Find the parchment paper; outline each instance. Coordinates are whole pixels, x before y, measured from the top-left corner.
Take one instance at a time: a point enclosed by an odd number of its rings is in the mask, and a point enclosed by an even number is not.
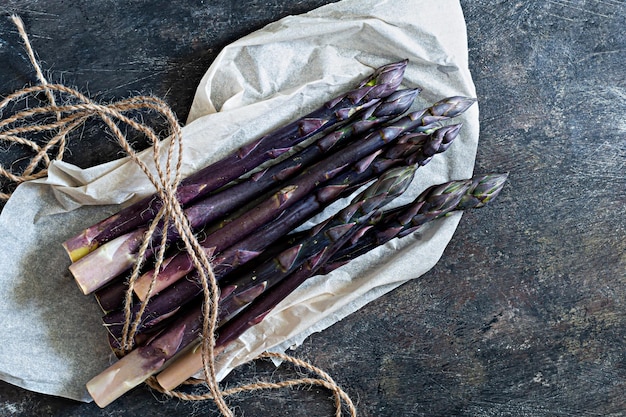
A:
[[[403,86],[424,88],[414,107],[418,109],[450,95],[476,96],[468,68],[465,23],[458,1],[393,0],[383,1],[344,0],[299,16],[287,17],[243,38],[224,49],[206,73],[197,90],[187,125],[183,129],[185,148],[185,175],[205,165],[244,143],[315,108],[334,95],[347,90],[378,66],[406,58],[410,59]],[[5,337],[0,355],[0,379],[34,391],[90,402],[84,384],[115,360],[108,349],[106,333],[100,322],[101,313],[94,299],[81,293],[68,272],[69,261],[60,244],[80,230],[117,211],[122,206],[154,191],[132,163],[124,159],[84,170],[63,162],[53,164],[48,179],[22,184],[7,203],[0,217],[0,252],[3,256],[0,272],[0,326]],[[327,276],[313,278],[280,305],[259,325],[247,333],[219,359],[220,377],[265,350],[283,351],[299,344],[311,333],[320,331],[406,281],[420,276],[436,264],[460,220],[460,213],[425,227],[419,234],[391,242]],[[465,123],[460,136],[444,155],[440,155],[420,171],[410,190],[396,204],[406,203],[431,184],[471,177],[478,140],[478,109],[476,104],[459,119]],[[331,206],[320,218],[337,209],[344,201]]]

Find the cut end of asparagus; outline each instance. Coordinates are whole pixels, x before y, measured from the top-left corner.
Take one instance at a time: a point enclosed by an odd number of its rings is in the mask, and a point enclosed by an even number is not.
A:
[[[201,343],[182,353],[166,368],[156,376],[157,381],[162,388],[169,391],[173,390],[182,384],[193,375],[202,369],[203,365],[202,352]],[[224,346],[214,346],[214,354],[218,355],[224,350]]]
[[[80,259],[99,247],[100,243],[99,237],[103,230],[111,224],[117,221],[120,216],[118,213],[100,222],[93,226],[86,229],[62,243],[62,245],[73,263]]]
[[[70,265],[69,269],[82,292],[86,295],[101,288],[117,276],[130,268],[137,260],[135,252],[140,243],[143,236],[143,231],[137,231],[122,236],[109,242]]]
[[[87,390],[94,401],[99,407],[103,408],[143,382],[150,376],[160,369],[164,361],[160,361],[146,366],[147,358],[143,358],[138,354],[133,354],[134,352],[124,357],[88,382],[86,386]]]
[[[91,252],[99,247],[97,241],[90,245],[73,245],[73,241],[65,241],[62,245],[69,257],[72,262],[76,262]],[[76,249],[72,249],[73,246]]]

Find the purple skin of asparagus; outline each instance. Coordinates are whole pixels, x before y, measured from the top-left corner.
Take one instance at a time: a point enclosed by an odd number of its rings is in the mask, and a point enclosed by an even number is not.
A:
[[[406,222],[412,232],[427,222],[444,216],[452,210],[463,210],[482,207],[498,195],[506,179],[506,175],[494,174],[476,177],[472,180],[455,181],[429,188],[415,200],[416,204],[406,205],[407,210],[393,210],[392,218],[398,214],[409,218]],[[296,270],[276,284],[271,290],[262,292],[244,308],[222,325],[219,329],[214,348],[214,352],[221,352],[247,330],[259,323],[281,302],[308,279],[316,275],[329,272],[346,263],[338,263],[333,260],[342,256],[340,251],[330,250],[321,256],[303,264]],[[202,368],[201,350],[197,347],[186,352],[171,366],[157,376],[158,381],[164,389],[173,389]],[[364,237],[359,230],[354,230],[354,235],[345,237],[354,238],[357,243],[353,247],[353,255],[362,254],[374,248]],[[368,249],[364,251],[354,250],[359,244]],[[375,223],[374,227],[384,227],[384,221]],[[344,244],[350,246],[349,239],[345,239]],[[381,240],[381,245],[388,240]]]
[[[375,126],[400,115],[409,109],[420,90],[414,89],[395,91],[384,100],[362,111],[346,125],[326,135],[293,156],[229,188],[211,195],[191,205],[184,210],[191,228],[197,229],[228,214],[236,208],[255,198],[280,182],[291,178],[313,163],[318,161],[331,150],[366,132]],[[101,246],[71,265],[70,270],[80,283],[89,276],[95,274],[102,279],[109,280],[132,268],[139,259],[138,250],[144,238],[147,228],[141,227]],[[158,227],[144,255],[144,261],[158,251],[161,240],[161,234]],[[168,244],[180,237],[176,228],[172,226],[168,230]]]
[[[88,382],[87,388],[98,405],[105,406],[129,389],[146,379],[161,368],[173,356],[199,337],[204,319],[197,308],[191,308],[190,313],[180,315],[169,327],[146,344],[135,349],[115,364]],[[310,237],[320,238],[325,237],[326,249],[331,250],[333,244],[339,247],[351,236],[350,230],[356,230],[359,223],[371,217],[379,207],[401,194],[411,182],[415,168],[405,167],[394,172],[390,171],[356,198],[350,205],[320,227],[319,231]],[[314,258],[321,259],[326,251],[311,240],[314,251],[313,256],[309,255],[309,262]],[[279,262],[285,258],[278,258]]]
[[[372,218],[378,210],[402,194],[408,187],[413,179],[417,168],[414,164],[391,169],[382,174],[378,180],[353,199],[349,205],[315,228],[272,259],[261,264],[244,274],[229,280],[222,287],[229,294],[221,298],[220,303],[219,321],[226,320],[265,291],[266,291],[305,262],[314,263],[316,259],[325,259],[327,253],[336,251],[351,237],[359,227]]]
[[[220,281],[236,268],[252,260],[270,245],[311,217],[322,211],[324,207],[340,198],[350,195],[355,189],[388,170],[399,165],[407,165],[405,159],[388,159],[387,154],[395,155],[399,153],[393,150],[396,146],[392,146],[387,152],[374,158],[368,157],[358,163],[350,170],[340,174],[286,210],[278,217],[239,242],[217,255],[213,261],[215,278]],[[149,300],[140,325],[137,330],[140,334],[170,317],[183,305],[201,294],[202,288],[198,281],[196,274],[186,279],[176,282]],[[108,295],[111,305],[107,306],[111,311],[104,315],[103,322],[115,339],[121,339],[125,317],[121,304],[126,286],[114,283],[111,287],[115,288]],[[427,144],[432,141],[443,142],[441,138],[446,137],[445,144],[441,143],[441,151],[447,148],[458,132],[456,125],[436,130],[433,134],[424,136],[412,146],[414,153],[422,153],[425,147],[432,148]],[[133,321],[140,307],[138,304],[132,307]],[[230,288],[223,288],[220,296],[225,297],[230,293]],[[406,151],[410,140],[398,146]],[[106,299],[100,298],[101,305]]]
[[[263,263],[254,269],[236,277],[223,286],[221,295],[218,322],[225,320],[246,304],[305,262],[316,258],[320,258],[322,254],[330,250],[334,251],[334,244],[339,248],[354,233],[350,231],[369,219],[378,209],[391,201],[404,192],[413,179],[416,166],[404,166],[385,172],[380,179],[354,198],[351,204],[311,231],[274,258]]]
[[[367,135],[363,138],[348,145],[339,152],[334,154],[305,170],[292,180],[275,196],[253,208],[208,236],[201,243],[211,254],[218,253],[235,243],[251,231],[270,221],[282,211],[312,192],[318,184],[323,183],[336,176],[347,167],[383,148],[403,134],[410,132],[431,131],[434,124],[464,112],[475,100],[462,97],[453,97],[441,101],[427,109],[411,113]],[[194,267],[190,257],[183,252],[167,260],[167,265],[161,268],[158,279],[172,283],[189,273]],[[145,274],[151,279],[154,271],[150,271]]]
[[[436,130],[432,135],[421,134],[408,134],[399,138],[399,142],[374,159],[367,157],[350,170],[338,175],[316,191],[287,210],[280,216],[241,241],[216,256],[214,260],[214,271],[216,278],[220,280],[236,267],[240,266],[258,256],[265,248],[314,215],[320,212],[325,205],[350,194],[361,185],[375,177],[386,169],[409,162],[421,166],[431,160],[433,154],[445,151],[450,145],[458,133],[460,125],[451,125]],[[173,314],[183,304],[190,301],[201,294],[201,288],[195,276],[191,276],[172,285],[150,299],[146,308],[138,333],[147,330]],[[106,327],[115,338],[120,338],[125,318],[120,306],[127,286],[122,283],[114,283],[97,293],[100,304],[107,313],[103,318]],[[133,307],[133,321],[139,308],[139,305]]]
[[[394,92],[401,83],[408,60],[403,60],[377,69],[359,84],[357,88],[326,103],[316,110],[301,118],[240,148],[228,156],[204,168],[183,180],[178,186],[176,195],[181,204],[184,205],[213,191],[281,154],[309,137],[349,118],[354,112],[371,105]],[[76,261],[102,244],[131,231],[151,221],[160,210],[162,203],[158,196],[152,195],[122,210],[116,214],[90,227],[63,243],[72,261]]]
[[[218,255],[214,259],[214,274],[219,282],[234,269],[247,263],[263,252],[268,246],[323,209],[323,207],[340,198],[350,195],[357,188],[386,171],[396,166],[409,165],[422,166],[430,161],[433,154],[445,151],[457,136],[461,125],[452,125],[437,129],[431,134],[406,135],[400,138],[401,143],[394,144],[381,154],[374,158],[368,157],[358,163],[350,170],[342,173],[325,184],[314,193],[301,200],[287,210],[279,217]],[[140,327],[136,330],[140,333],[170,317],[185,303],[200,295],[202,290],[195,275],[174,284],[149,300]],[[122,310],[116,310],[104,315],[103,321],[110,333],[117,339],[121,338],[125,317]],[[232,287],[222,288],[222,298],[227,297],[232,291]],[[133,321],[139,309],[138,305],[133,307]],[[118,295],[117,309],[123,297]]]

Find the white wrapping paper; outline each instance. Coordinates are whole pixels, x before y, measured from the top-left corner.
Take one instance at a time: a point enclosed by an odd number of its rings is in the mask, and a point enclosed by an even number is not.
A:
[[[183,135],[185,148],[183,172],[185,176],[253,138],[314,109],[333,96],[348,89],[379,66],[406,58],[410,59],[403,86],[424,88],[414,107],[421,108],[450,95],[476,96],[468,68],[465,25],[459,1],[393,0],[344,0],[299,16],[287,17],[243,38],[224,49],[206,73],[199,86]],[[149,183],[132,163],[125,159],[83,170],[62,162],[52,165],[48,179],[20,185],[0,215],[0,251],[3,255],[0,271],[0,324],[4,337],[0,360],[0,379],[37,392],[90,401],[84,384],[115,360],[108,349],[106,331],[100,324],[101,313],[94,299],[81,293],[68,272],[69,261],[60,244],[70,236],[118,210],[123,205],[153,192]],[[460,213],[428,225],[419,234],[391,242],[327,276],[313,278],[291,296],[219,358],[219,377],[224,377],[232,368],[253,358],[265,350],[283,351],[302,342],[309,334],[320,331],[406,281],[424,274],[439,260],[460,219]],[[459,119],[465,124],[453,147],[420,170],[410,189],[396,204],[406,203],[431,184],[471,177],[478,140],[478,109],[476,104]],[[338,202],[321,217],[340,206]]]

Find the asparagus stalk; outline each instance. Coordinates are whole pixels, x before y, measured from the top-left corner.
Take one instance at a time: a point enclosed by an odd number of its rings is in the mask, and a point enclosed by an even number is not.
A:
[[[272,203],[272,197],[209,235],[201,243],[212,255],[220,252],[227,247],[237,242],[244,235],[277,217],[280,212],[311,193],[318,184],[323,183],[336,176],[350,165],[371,155],[396,140],[399,136],[411,132],[432,132],[438,123],[462,113],[476,100],[463,97],[449,97],[426,109],[411,113],[370,133],[363,138],[348,145],[339,152],[332,155],[302,172],[284,187],[285,196],[279,198],[280,204]],[[167,259],[159,272],[159,279],[172,283],[182,278],[194,268],[189,255],[183,252]],[[100,281],[89,274],[77,278],[78,281]],[[152,279],[155,271],[148,271],[140,279]],[[255,228],[243,229],[246,226]]]
[[[180,203],[184,205],[223,186],[267,161],[277,157],[294,146],[315,134],[347,119],[357,111],[371,105],[395,91],[402,81],[407,62],[405,60],[378,68],[374,73],[366,78],[353,90],[325,103],[318,109],[299,119],[240,148],[235,152],[188,177],[179,184],[176,194]],[[122,210],[116,214],[84,230],[77,235],[67,240],[63,245],[72,261],[76,261],[102,244],[119,236],[129,232],[151,221],[161,209],[162,202],[156,195],[152,195]]]
[[[236,268],[246,264],[264,251],[268,246],[323,209],[327,205],[340,198],[352,194],[353,190],[394,167],[412,165],[421,166],[430,161],[433,153],[440,153],[447,149],[458,134],[461,125],[452,125],[437,129],[431,134],[406,135],[401,138],[401,143],[395,144],[374,158],[368,157],[353,166],[351,170],[345,172],[330,180],[310,195],[289,208],[279,217],[270,222],[247,237],[219,254],[213,259],[215,278],[220,281]],[[155,285],[158,291],[166,289],[149,300],[137,332],[141,333],[175,314],[183,305],[201,294],[202,288],[195,275],[175,283],[169,288],[165,289],[165,285],[170,284],[159,276]],[[103,317],[103,322],[114,338],[121,339],[125,318],[124,311],[118,310],[110,312]],[[222,288],[221,296],[226,297],[233,288]],[[137,304],[133,309],[133,321],[140,308]],[[118,295],[118,308],[123,298]]]
[[[124,303],[125,294],[128,289],[128,283],[123,279],[119,279],[100,289],[94,292],[94,297],[105,314],[110,313],[122,307]]]
[[[167,330],[163,332],[146,344],[135,349],[88,382],[86,386],[89,393],[98,406],[104,407],[122,395],[143,382],[150,376],[163,367],[166,361],[171,358],[185,346],[196,340],[201,335],[197,332],[201,329],[202,315],[183,314],[180,319],[170,325]],[[197,306],[193,306],[192,310],[196,310]]]
[[[335,252],[357,231],[358,227],[371,219],[377,211],[404,192],[412,181],[417,167],[414,164],[395,168],[385,172],[376,182],[352,200],[351,204],[330,218],[313,229],[275,257],[242,275],[237,275],[234,279],[228,280],[223,287],[228,294],[220,300],[220,306],[219,321],[226,320],[243,307],[248,304],[261,294],[269,289],[304,263],[314,264],[328,257],[327,253]]]
[[[198,338],[202,328],[203,317],[201,303],[197,303],[187,314],[182,315],[164,331],[145,345],[133,350],[116,363],[87,383],[87,388],[95,402],[102,408],[161,369],[166,362],[192,342]],[[405,167],[388,173],[353,200],[351,204],[320,226],[319,231],[312,233],[311,240],[298,245],[301,248],[305,246],[310,250],[303,250],[288,260],[288,255],[277,257],[277,262],[304,262],[308,259],[295,260],[307,252],[309,263],[322,257],[326,250],[331,250],[333,245],[341,246],[351,235],[350,230],[356,231],[357,225],[371,217],[377,209],[402,193],[409,185],[413,177],[415,167]],[[324,248],[315,242],[316,239],[323,240]],[[290,268],[290,264],[281,266]],[[273,269],[277,272],[281,269]]]
[[[291,178],[324,156],[331,150],[343,145],[352,138],[364,133],[375,126],[402,114],[409,109],[419,91],[418,89],[407,89],[394,92],[385,99],[366,109],[362,110],[358,116],[347,124],[324,136],[294,155],[265,170],[255,174],[248,179],[224,190],[213,194],[191,205],[184,210],[191,228],[197,229],[228,214],[238,207],[258,196],[280,182]],[[108,280],[117,276],[129,269],[139,261],[139,249],[148,227],[140,227],[101,246],[71,265],[70,270],[81,282],[83,276],[90,276],[96,274],[103,279]],[[161,226],[151,237],[151,243],[144,255],[143,261],[158,251],[161,240]],[[180,236],[175,227],[171,226],[167,231],[167,241],[172,242]],[[150,280],[146,279],[138,283],[138,293],[148,288]]]
[[[117,282],[96,292],[96,297],[102,308],[105,312],[114,310],[120,307],[120,301],[127,287],[123,282]],[[473,100],[460,97],[451,97],[441,101],[425,112],[425,115],[446,114],[450,117],[454,117],[462,113],[472,104]],[[255,255],[260,249],[244,249],[236,248],[236,259],[242,260],[250,255],[257,256]],[[402,149],[402,143],[411,142],[407,139],[426,134],[425,133],[411,133],[401,137],[398,149]],[[279,221],[271,223],[262,233],[264,234],[277,230],[281,224],[284,224],[280,218]],[[194,285],[190,286],[186,285],[187,293],[186,297],[192,297],[199,289]],[[347,178],[351,177],[352,172],[335,182],[335,185],[345,184],[350,182]],[[442,152],[449,146],[451,139],[446,140],[442,140],[439,151]],[[406,157],[406,149],[403,151],[395,151],[394,155],[388,152],[387,157],[396,158],[403,152]],[[157,283],[157,287],[160,291],[168,285],[161,285]],[[422,164],[427,163],[428,157],[424,156],[422,159]],[[328,187],[327,189],[330,196],[330,190],[334,187]],[[311,202],[307,202],[302,205],[307,206]],[[274,239],[268,239],[269,244]],[[450,138],[451,134],[446,134]],[[433,147],[436,145],[429,145],[428,146]],[[281,235],[288,232],[284,231]],[[235,258],[230,257],[231,261]]]
[[[409,229],[414,231],[425,223],[443,216],[452,209],[459,210],[482,207],[499,193],[506,179],[506,175],[493,175],[475,178],[471,185],[466,181],[453,181],[427,190],[416,199],[414,206],[406,206],[416,210],[392,210],[391,213],[415,214],[416,222],[407,221],[413,225]],[[283,300],[304,282],[322,270],[325,265],[339,265],[333,261],[339,254],[328,251],[323,258],[302,264],[299,268],[274,286],[271,291],[265,291],[257,297],[246,307],[220,327],[213,351],[218,354],[247,330],[259,323]],[[202,369],[202,353],[199,344],[181,354],[169,367],[157,375],[158,382],[165,389],[172,390]],[[370,250],[374,247],[361,240],[363,236],[358,235],[357,245],[363,242]],[[450,206],[452,201],[457,201],[456,205]],[[385,223],[377,222],[380,227]]]

